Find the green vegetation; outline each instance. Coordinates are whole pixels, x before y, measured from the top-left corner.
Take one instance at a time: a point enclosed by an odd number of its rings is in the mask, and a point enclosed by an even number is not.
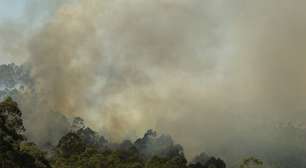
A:
[[[240,168],[262,168],[263,166],[263,162],[260,160],[254,157],[249,157],[251,158],[247,158],[243,160],[240,166]]]
[[[197,157],[194,162],[189,164],[185,158],[182,146],[174,143],[171,137],[167,135],[158,135],[155,131],[151,130],[147,131],[143,137],[136,140],[134,143],[128,140],[126,140],[119,144],[110,143],[105,138],[89,128],[85,126],[81,118],[77,118],[72,122],[71,131],[65,135],[59,140],[57,145],[49,148],[46,152],[42,151],[36,144],[27,141],[24,135],[25,129],[23,125],[22,114],[18,107],[17,103],[13,101],[12,97],[7,97],[0,105],[0,168],[226,168],[225,164],[222,160],[202,154]],[[248,168],[249,164],[254,162],[262,165],[262,162],[252,158],[243,161],[241,168]]]
[[[23,124],[22,117],[21,119],[22,114],[17,105],[18,104],[11,99],[13,98],[8,97],[4,101],[0,103],[0,163],[0,167],[3,168],[47,168],[51,167],[48,161],[44,158],[44,153],[39,150],[34,144],[30,143],[21,143],[25,141],[24,134],[22,134],[25,130]]]

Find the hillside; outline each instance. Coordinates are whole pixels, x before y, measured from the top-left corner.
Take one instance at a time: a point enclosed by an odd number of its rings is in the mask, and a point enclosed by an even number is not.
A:
[[[13,101],[9,96],[4,101],[0,103],[0,168],[73,168],[77,167],[82,168],[189,168],[226,168],[225,163],[221,159],[217,159],[209,156],[205,162],[198,161],[188,164],[181,146],[175,144],[170,136],[164,135],[158,135],[155,131],[150,130],[141,138],[134,142],[126,140],[119,144],[108,142],[103,136],[99,135],[94,131],[87,127],[81,127],[77,129],[75,125],[71,125],[71,131],[62,137],[56,146],[51,146],[44,153],[35,143],[25,140],[27,139],[23,134],[25,130],[23,125],[22,114],[18,107],[17,103]],[[80,118],[76,118],[73,123],[79,123]]]

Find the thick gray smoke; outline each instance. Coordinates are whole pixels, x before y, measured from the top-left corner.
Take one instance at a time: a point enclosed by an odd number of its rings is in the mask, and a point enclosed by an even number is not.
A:
[[[79,0],[56,5],[54,13],[29,40],[29,57],[28,62],[32,64],[35,83],[39,98],[44,102],[37,106],[41,113],[49,111],[57,111],[69,116],[81,116],[93,127],[108,133],[112,139],[116,140],[143,134],[149,127],[172,134],[177,142],[183,145],[189,156],[205,151],[227,157],[235,153],[241,157],[248,154],[257,154],[256,147],[260,146],[264,150],[264,145],[254,143],[281,145],[276,140],[280,135],[271,134],[276,123],[291,121],[305,123],[306,113],[306,82],[304,74],[306,70],[306,14],[304,1],[267,0],[188,0]],[[237,142],[248,142],[242,152],[240,148],[231,149],[223,148]],[[284,144],[292,142],[289,136]]]

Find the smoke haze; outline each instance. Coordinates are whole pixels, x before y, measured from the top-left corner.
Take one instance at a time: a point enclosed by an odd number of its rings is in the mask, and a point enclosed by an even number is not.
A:
[[[37,114],[45,114],[52,110],[68,116],[81,116],[90,126],[107,134],[114,140],[138,136],[150,128],[171,134],[177,142],[183,145],[189,157],[202,151],[213,152],[227,157],[234,152],[240,155],[257,154],[256,148],[263,149],[273,143],[276,146],[293,142],[289,137],[283,142],[276,142],[280,135],[276,133],[272,134],[274,128],[278,123],[291,121],[306,123],[306,81],[305,77],[306,67],[306,14],[304,1],[267,0],[234,0],[230,1],[222,0],[129,0],[80,0],[49,4],[48,0],[40,4],[35,1],[29,5],[29,17],[37,16],[42,6],[47,7],[51,6],[50,15],[38,19],[40,24],[32,30],[24,45],[28,53],[27,61],[32,67],[32,76],[35,82],[35,89],[40,100],[32,110]],[[225,149],[226,145],[239,142],[248,143],[243,148]],[[46,116],[41,124],[52,124]],[[246,149],[245,153],[240,153]]]

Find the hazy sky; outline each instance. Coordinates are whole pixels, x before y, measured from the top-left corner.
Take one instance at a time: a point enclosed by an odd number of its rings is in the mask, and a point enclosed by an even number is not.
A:
[[[26,0],[0,0],[0,17],[1,21],[6,20],[17,19],[21,17],[22,17],[26,4]]]
[[[47,19],[59,5],[63,4],[67,0],[54,0],[50,1],[46,0],[0,0],[0,60],[0,64],[13,62],[18,63],[23,63],[27,58],[27,41],[34,31],[35,33],[39,27],[44,24]]]
[[[5,27],[4,26],[13,22],[15,23],[19,23],[23,22],[24,18],[25,11],[26,5],[26,0],[0,0],[0,30],[5,29]],[[2,47],[0,47],[0,64],[7,63],[11,63],[9,62],[15,61],[14,57],[10,54],[5,51],[4,47]],[[0,42],[1,46],[3,46],[3,43],[8,43],[8,41],[6,40],[0,40]],[[5,36],[8,34],[6,33],[1,33],[0,36]]]

